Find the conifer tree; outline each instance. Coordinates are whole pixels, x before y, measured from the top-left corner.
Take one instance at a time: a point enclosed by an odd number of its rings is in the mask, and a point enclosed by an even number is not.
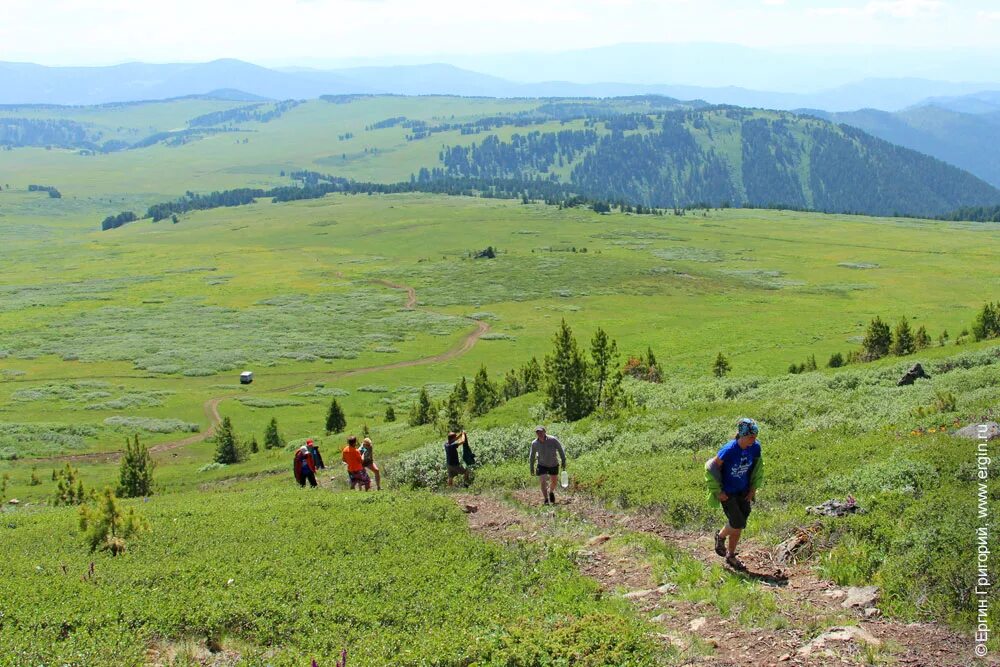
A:
[[[724,377],[731,369],[731,366],[728,360],[720,350],[713,364],[713,374],[718,378]]]
[[[433,408],[428,394],[426,388],[422,388],[411,411],[409,419],[409,424],[414,427],[431,423],[434,419]]]
[[[99,549],[108,550],[114,557],[124,552],[126,545],[125,540],[141,532],[149,530],[148,522],[137,514],[134,508],[129,508],[128,512],[123,512],[111,488],[107,488],[96,497],[94,507],[84,505],[80,509],[79,527],[81,531],[85,532],[92,551]]]
[[[523,366],[520,373],[520,385],[521,389],[524,394],[538,391],[541,385],[542,377],[542,369],[536,357],[532,357],[532,359]]]
[[[346,417],[338,401],[334,398],[329,407],[326,419],[326,431],[327,435],[343,432],[347,427]]]
[[[915,336],[915,346],[917,350],[929,347],[931,343],[931,338],[928,333],[925,326],[921,325],[918,329]]]
[[[228,416],[223,418],[222,422],[215,436],[216,443],[215,462],[224,465],[239,463],[245,459],[245,453],[242,449],[233,429],[231,420]],[[272,424],[276,426],[276,421],[272,418]]]
[[[465,376],[462,376],[459,382],[456,386],[455,390],[459,400],[463,403],[468,402],[469,398],[469,391],[466,380]]]
[[[285,442],[279,432],[276,418],[272,418],[266,428],[264,436],[264,445],[265,449],[276,449],[284,447]]]
[[[250,453],[255,454],[259,452],[259,445],[255,435],[251,437],[249,447]]]
[[[554,351],[544,359],[544,378],[546,398],[546,407],[569,421],[575,421],[589,414],[593,410],[592,397],[588,380],[588,363],[580,352],[576,341],[569,326],[563,320],[554,338]]]
[[[830,368],[838,368],[844,366],[844,358],[842,354],[838,352],[832,354],[828,362],[827,366]]]
[[[386,422],[394,422],[396,419],[395,411],[392,405],[388,405],[386,409],[384,418]]]
[[[886,356],[889,352],[892,346],[892,334],[888,324],[884,323],[879,317],[875,317],[870,323],[866,331],[862,344],[864,360],[869,361],[875,360]]]
[[[904,316],[897,325],[895,331],[891,348],[892,355],[903,356],[911,354],[915,351],[915,343],[913,334],[907,318]]]
[[[57,482],[57,487],[55,496],[53,500],[53,505],[77,505],[83,502],[85,498],[85,493],[82,481],[78,476],[78,470],[72,468],[68,462],[60,473]]]
[[[126,440],[126,447],[121,459],[117,495],[124,498],[141,497],[152,495],[152,482],[153,462],[148,450],[139,440],[138,434],[136,434],[133,441]]]
[[[470,409],[470,413],[475,416],[482,416],[501,403],[500,394],[496,386],[490,379],[485,366],[481,366],[474,380],[469,399]]]

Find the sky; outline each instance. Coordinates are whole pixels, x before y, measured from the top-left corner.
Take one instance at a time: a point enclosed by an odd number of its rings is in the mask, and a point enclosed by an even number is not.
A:
[[[506,0],[495,2],[460,0],[176,0],[154,3],[137,0],[0,0],[0,61],[33,62],[46,65],[104,65],[132,61],[159,62],[192,62],[234,57],[269,66],[348,64],[376,59],[381,62],[447,60],[445,54],[487,54],[570,50],[633,42],[722,42],[774,49],[831,47],[850,48],[890,47],[944,51],[969,47],[996,50],[1000,25],[1000,2],[993,0]]]

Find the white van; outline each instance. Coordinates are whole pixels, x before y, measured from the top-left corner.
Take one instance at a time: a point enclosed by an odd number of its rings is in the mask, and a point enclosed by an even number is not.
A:
[[[253,382],[253,373],[250,371],[245,371],[240,374],[240,384],[249,384]]]

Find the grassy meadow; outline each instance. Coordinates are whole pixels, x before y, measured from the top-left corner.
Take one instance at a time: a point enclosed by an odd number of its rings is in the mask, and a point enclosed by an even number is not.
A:
[[[455,504],[441,495],[440,428],[408,426],[406,416],[422,387],[437,401],[485,365],[494,379],[547,352],[562,319],[585,345],[599,326],[613,336],[623,356],[655,351],[665,383],[626,382],[633,408],[551,428],[567,446],[575,489],[620,510],[656,511],[670,526],[702,530],[720,520],[704,503],[702,464],[744,414],[760,419],[770,478],[749,526],[754,539],[771,546],[811,519],[803,508],[853,492],[869,513],[824,524],[823,541],[809,559],[819,573],[841,585],[880,585],[885,613],[904,619],[941,621],[967,632],[973,620],[969,595],[975,472],[972,442],[950,435],[955,426],[998,415],[1000,367],[996,342],[953,344],[1000,285],[1000,226],[764,210],[696,210],[679,217],[608,213],[514,201],[416,194],[347,196],[216,209],[99,232],[101,217],[196,191],[289,184],[281,170],[308,169],[377,181],[404,180],[435,157],[440,145],[469,140],[456,131],[408,142],[401,127],[366,132],[366,125],[395,116],[453,121],[532,108],[527,101],[426,98],[365,98],[347,104],[309,100],[268,123],[250,123],[188,143],[93,155],[42,147],[0,151],[0,219],[0,473],[9,478],[0,541],[0,580],[14,583],[0,601],[0,664],[139,664],[208,638],[238,647],[249,664],[326,664],[344,646],[359,647],[368,664],[670,664],[678,657],[658,644],[646,619],[575,572],[571,548],[557,543],[516,548],[486,542],[469,532]],[[336,477],[324,485],[343,490],[337,454],[344,434],[325,435],[323,418],[333,397],[344,406],[350,433],[369,428],[390,490],[380,496],[304,495],[291,483],[289,450],[266,450],[235,466],[213,467],[211,440],[156,452],[155,496],[137,505],[153,526],[123,557],[91,554],[75,531],[76,509],[50,506],[59,456],[118,451],[134,432],[149,446],[176,442],[210,428],[212,399],[243,439],[262,436],[273,417],[290,447],[316,437]],[[548,420],[538,393],[519,397],[465,424],[481,458],[475,492],[531,488],[523,458],[534,422]],[[30,113],[92,123],[111,138],[180,128],[193,116],[240,104],[190,101]],[[867,323],[876,315],[892,325],[904,318],[950,340],[907,357],[825,370],[830,354],[858,349]],[[116,483],[118,465],[98,457],[73,461],[88,489]],[[894,382],[914,360],[923,363],[932,379],[898,389]],[[711,378],[711,364],[722,351],[734,367],[726,379]],[[788,376],[786,368],[815,354],[820,371]],[[25,190],[29,182],[57,186],[61,200]],[[488,245],[498,249],[495,260],[471,257]],[[481,321],[490,331],[463,349]],[[252,386],[237,383],[242,370],[255,371]],[[414,289],[418,303],[408,309],[406,287]],[[990,482],[994,517],[999,488]]]

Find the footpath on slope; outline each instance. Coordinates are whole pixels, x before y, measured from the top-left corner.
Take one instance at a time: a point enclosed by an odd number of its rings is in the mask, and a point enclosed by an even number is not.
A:
[[[657,635],[665,649],[679,653],[679,664],[710,664],[722,667],[773,666],[865,665],[874,664],[929,667],[959,667],[973,664],[971,639],[938,624],[898,622],[843,606],[847,591],[833,583],[818,578],[807,564],[793,564],[776,570],[772,551],[745,539],[739,552],[750,572],[742,573],[728,569],[714,552],[711,535],[669,528],[654,514],[612,510],[578,493],[560,493],[555,507],[539,507],[538,491],[526,490],[506,494],[457,494],[452,497],[467,514],[472,531],[505,543],[540,542],[550,539],[571,540],[578,548],[575,559],[579,572],[597,581],[606,595],[620,594],[663,630]],[[693,601],[680,593],[673,582],[657,580],[643,549],[624,546],[621,538],[638,535],[665,542],[707,567],[717,565],[748,582],[760,581],[762,595],[773,595],[782,623],[753,627],[739,621],[738,613],[723,619],[714,603]],[[838,628],[848,628],[831,637],[824,634]],[[1000,665],[997,660],[978,664]]]
[[[319,379],[328,380],[430,364],[446,362],[468,353],[490,328],[488,322],[476,320],[476,328],[450,349],[435,355],[379,365],[317,373],[310,371],[302,372],[301,375],[309,375],[311,379],[268,390],[275,392],[289,391],[307,386]],[[230,394],[211,398],[203,404],[204,411],[209,420],[209,427],[194,435],[181,439],[157,444],[149,448],[151,453],[164,452],[184,447],[204,441],[214,435],[215,429],[222,420],[217,408],[223,400],[235,398],[240,394]],[[111,451],[79,454],[71,454],[29,459],[24,459],[25,462],[72,462],[76,461],[115,462],[121,455],[121,451]],[[407,310],[417,310],[417,297],[414,287],[392,283],[384,280],[377,280],[377,284],[407,292],[407,299],[404,306]]]

